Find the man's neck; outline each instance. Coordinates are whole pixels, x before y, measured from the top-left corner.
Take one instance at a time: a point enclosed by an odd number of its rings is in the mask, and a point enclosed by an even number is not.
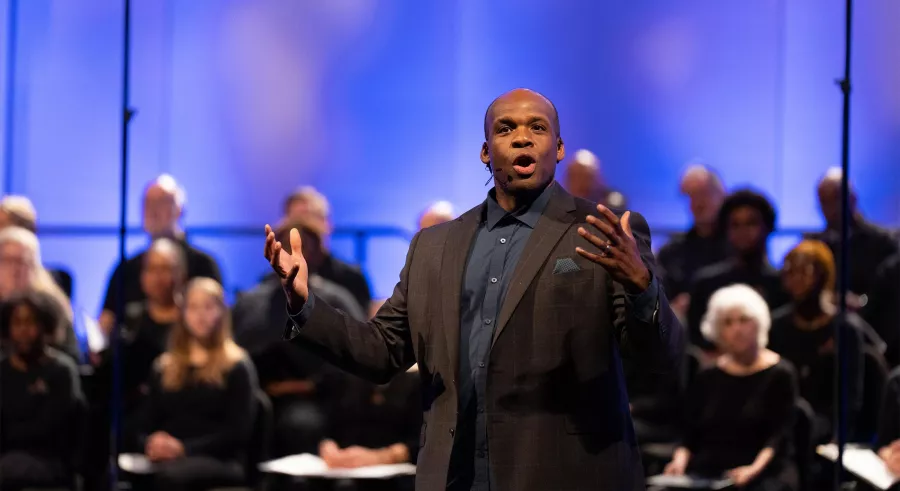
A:
[[[495,179],[495,198],[500,207],[507,212],[512,212],[527,207],[538,198],[547,186],[552,184],[552,180],[545,186],[538,189],[513,194],[507,192]]]
[[[715,223],[706,223],[694,222],[693,228],[698,237],[703,238],[709,238],[715,235],[716,229]]]
[[[175,229],[151,236],[151,241],[164,238],[176,241],[183,241],[185,236],[184,231],[179,228],[175,228]]]

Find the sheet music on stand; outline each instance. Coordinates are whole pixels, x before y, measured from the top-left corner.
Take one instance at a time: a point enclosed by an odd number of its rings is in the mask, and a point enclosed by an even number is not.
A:
[[[647,479],[647,485],[661,486],[669,488],[684,489],[711,490],[715,491],[728,488],[733,485],[733,480],[729,478],[714,479],[697,477],[685,475],[677,476],[660,474]]]
[[[320,457],[307,453],[301,454],[288,456],[260,464],[259,469],[264,472],[283,474],[298,477],[316,477],[328,479],[387,479],[400,476],[415,475],[415,466],[409,463],[403,464],[379,465],[346,469],[330,468]]]
[[[847,445],[844,449],[843,460],[844,468],[871,485],[881,490],[887,490],[897,483],[900,479],[889,471],[884,463],[876,453],[869,448]],[[837,460],[838,449],[835,444],[819,445],[816,450],[819,455],[833,462]]]

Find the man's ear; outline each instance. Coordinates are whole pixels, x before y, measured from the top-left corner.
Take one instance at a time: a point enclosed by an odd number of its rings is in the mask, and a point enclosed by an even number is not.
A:
[[[561,137],[558,137],[557,146],[557,158],[556,156],[557,163],[561,161],[565,158],[565,148],[563,140]]]
[[[488,164],[489,166],[491,161],[487,142],[483,143],[480,155],[480,156],[481,161],[487,166]]]

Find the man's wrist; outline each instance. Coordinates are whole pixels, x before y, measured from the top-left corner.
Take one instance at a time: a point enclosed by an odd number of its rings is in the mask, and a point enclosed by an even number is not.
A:
[[[625,285],[626,289],[630,294],[637,295],[644,292],[649,288],[652,281],[652,277],[648,269],[644,267],[644,271],[636,278],[634,280],[631,285]]]

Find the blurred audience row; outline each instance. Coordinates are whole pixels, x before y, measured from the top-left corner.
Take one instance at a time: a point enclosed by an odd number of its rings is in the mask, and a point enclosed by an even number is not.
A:
[[[255,463],[264,458],[310,452],[339,467],[414,461],[418,450],[422,400],[415,369],[385,386],[375,386],[332,368],[301,347],[278,341],[285,322],[285,302],[278,277],[267,275],[228,308],[214,257],[188,243],[180,226],[185,191],[166,174],[149,183],[144,192],[143,225],[151,241],[143,252],[114,267],[97,324],[107,339],[99,348],[73,329],[70,274],[42,267],[34,207],[25,197],[7,196],[0,203],[0,290],[3,351],[0,411],[0,472],[3,490],[37,484],[68,484],[77,473],[87,489],[99,489],[108,480],[110,453],[135,452],[159,464],[152,478],[130,475],[134,487],[152,489],[197,489],[258,481]],[[729,193],[713,169],[693,164],[684,174],[680,189],[689,201],[694,225],[659,249],[658,263],[666,294],[690,333],[683,372],[661,376],[624,362],[636,432],[644,448],[648,472],[726,474],[751,488],[796,490],[825,481],[828,467],[812,458],[813,444],[831,441],[834,434],[836,333],[849,355],[844,361],[850,439],[878,446],[881,457],[900,473],[900,376],[887,373],[900,363],[900,264],[897,236],[866,221],[850,196],[849,276],[851,316],[838,316],[836,289],[839,280],[841,174],[832,170],[819,181],[818,196],[827,227],[808,236],[787,254],[780,272],[768,262],[767,240],[777,223],[775,206],[762,194],[746,188]],[[277,233],[282,240],[292,227],[300,230],[311,283],[320,298],[359,320],[374,315],[378,308],[362,270],[333,256],[328,248],[332,217],[326,196],[305,186],[286,198]],[[599,159],[583,149],[566,168],[564,185],[574,194],[620,210],[626,207],[625,196],[603,183]],[[439,201],[420,215],[420,228],[454,219],[452,205]],[[109,439],[111,420],[118,438]]]

